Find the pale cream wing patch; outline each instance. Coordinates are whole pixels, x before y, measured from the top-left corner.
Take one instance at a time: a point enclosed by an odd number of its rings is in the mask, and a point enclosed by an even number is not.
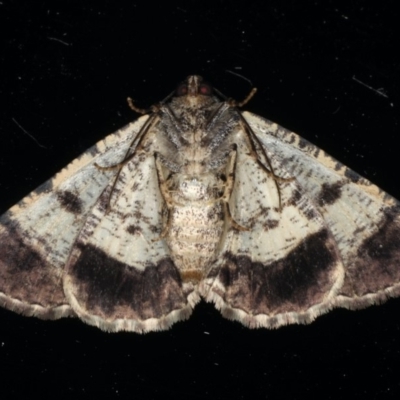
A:
[[[334,239],[320,212],[304,193],[298,183],[294,180],[279,183],[282,207],[280,211],[278,192],[275,182],[249,153],[246,141],[239,132],[235,139],[238,149],[235,183],[230,201],[230,208],[233,219],[248,230],[241,231],[228,226],[219,257],[208,276],[201,284],[200,291],[207,301],[213,301],[225,317],[237,320],[250,327],[278,327],[285,324],[310,322],[317,316],[327,311],[341,286],[343,281],[344,270]],[[289,174],[275,161],[274,166],[276,175],[285,178],[290,178]]]
[[[276,124],[250,113],[246,112],[243,115],[273,161],[277,159],[282,166],[298,181],[305,195],[309,197],[318,208],[334,236],[346,270],[345,281],[335,301],[335,305],[350,308],[362,308],[374,303],[381,302],[392,296],[400,296],[400,249],[398,245],[400,234],[400,203],[367,180],[325,153],[296,134],[285,129]]]
[[[108,184],[114,180],[117,170],[100,171],[94,164],[105,166],[117,164],[124,158],[134,138],[149,117],[145,116],[123,128],[99,142],[76,159],[56,175],[18,203],[0,218],[0,303],[5,307],[15,311],[44,318],[57,318],[74,314],[65,298],[62,287],[62,274],[71,249],[91,209]]]
[[[93,207],[74,245],[64,276],[64,291],[76,314],[86,322],[108,331],[128,330],[141,333],[149,331],[167,329],[176,321],[188,318],[195,303],[199,300],[199,296],[193,291],[186,292],[182,285],[180,275],[170,256],[170,252],[165,241],[161,237],[165,219],[163,212],[164,202],[160,190],[153,152],[138,152],[133,159],[125,164],[110,198],[111,185],[104,192]]]

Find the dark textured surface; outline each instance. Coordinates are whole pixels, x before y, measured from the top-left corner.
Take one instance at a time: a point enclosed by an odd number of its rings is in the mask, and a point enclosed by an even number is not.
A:
[[[337,260],[337,255],[332,246],[332,240],[325,231],[320,231],[307,238],[285,257],[265,266],[259,262],[253,262],[249,256],[236,256],[232,254],[225,254],[226,261],[221,268],[219,278],[226,289],[224,300],[234,308],[238,308],[255,315],[263,313],[271,316],[278,313],[291,312],[303,312],[314,305],[323,302],[324,298],[331,289],[335,281],[332,278]]]
[[[333,184],[331,184],[327,183],[323,184],[322,189],[318,196],[318,205],[321,206],[333,204],[335,201],[339,199],[341,195],[341,191],[343,184],[342,182],[337,182]]]
[[[21,233],[17,226],[9,229],[0,235],[0,291],[14,299],[50,308],[43,316],[52,317],[52,308],[65,304],[67,304],[65,298],[62,287],[61,275],[58,274],[56,268],[45,264],[44,260],[35,250],[23,243]],[[24,308],[20,308],[9,303],[8,307],[16,308],[19,311],[23,312]]]
[[[69,212],[76,214],[78,214],[82,213],[82,202],[77,195],[69,191],[62,191],[57,193],[57,196],[60,203],[63,208]]]
[[[126,97],[131,96],[139,107],[147,108],[166,96],[189,74],[201,74],[227,96],[242,100],[254,84],[259,92],[245,108],[297,132],[398,198],[398,149],[400,80],[397,33],[399,17],[394,1],[374,3],[324,1],[188,2],[141,3],[133,1],[40,2],[2,0],[0,4],[1,49],[0,120],[1,212],[6,210],[101,138],[137,117],[126,105]],[[146,334],[107,334],[74,318],[52,322],[23,317],[0,308],[0,370],[3,382],[1,398],[87,398],[91,397],[157,399],[302,399],[306,398],[331,399],[353,398],[398,399],[400,388],[400,303],[399,299],[360,311],[335,310],[306,326],[292,326],[275,330],[251,330],[222,318],[211,304],[199,304],[190,319],[165,332]],[[386,97],[376,92],[381,88]]]
[[[365,240],[358,252],[359,259],[352,268],[348,271],[341,294],[353,296],[353,295],[362,296],[369,293],[373,293],[391,286],[391,282],[400,279],[400,250],[399,243],[400,233],[398,213],[400,208],[394,207],[386,215],[384,220],[376,233]]]
[[[159,318],[166,315],[172,311],[183,308],[187,303],[186,299],[182,292],[179,273],[170,259],[161,260],[157,265],[147,266],[143,273],[110,257],[99,249],[88,245],[81,249],[81,254],[74,265],[70,267],[69,272],[72,277],[73,286],[71,289],[83,309],[90,314],[97,315],[108,320],[113,320],[121,318],[144,320],[150,318]]]

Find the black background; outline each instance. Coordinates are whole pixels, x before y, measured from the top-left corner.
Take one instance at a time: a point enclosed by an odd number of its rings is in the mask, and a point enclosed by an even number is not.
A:
[[[0,115],[0,212],[4,211],[94,143],[137,117],[126,105],[126,96],[132,96],[138,105],[146,107],[165,97],[188,74],[201,74],[227,95],[240,100],[255,86],[260,90],[246,108],[297,132],[396,197],[400,198],[397,137],[399,130],[399,50],[395,37],[399,16],[392,1],[376,2],[371,7],[360,1],[251,1],[236,3],[225,1],[138,2],[132,1],[5,1],[0,1],[1,52]],[[107,398],[241,399],[358,398],[400,398],[400,299],[394,299],[381,306],[355,312],[335,310],[319,318],[311,325],[283,327],[277,330],[251,330],[222,318],[211,304],[200,303],[188,321],[178,323],[169,331],[140,335],[132,333],[108,334],[74,319],[51,322],[25,317],[0,309],[0,355],[1,397],[7,399],[24,395],[63,398],[87,398],[91,395],[102,395]]]

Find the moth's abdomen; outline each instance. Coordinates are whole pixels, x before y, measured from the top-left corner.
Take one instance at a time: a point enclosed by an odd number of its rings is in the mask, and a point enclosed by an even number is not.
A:
[[[199,281],[208,270],[210,264],[215,258],[224,227],[224,210],[217,185],[215,177],[210,175],[201,178],[181,178],[178,190],[170,191],[173,203],[169,213],[169,226],[166,240],[171,251],[171,255],[182,276],[183,280]]]

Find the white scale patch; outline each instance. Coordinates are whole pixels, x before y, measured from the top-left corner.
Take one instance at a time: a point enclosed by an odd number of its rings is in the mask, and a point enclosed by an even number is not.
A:
[[[47,319],[75,316],[106,331],[128,330],[141,333],[169,328],[174,322],[188,318],[200,298],[214,303],[224,316],[252,328],[262,327],[273,328],[292,323],[308,323],[334,307],[361,308],[400,295],[400,208],[398,202],[375,186],[294,133],[251,113],[239,111],[236,103],[218,100],[210,86],[197,76],[190,76],[178,88],[173,97],[153,108],[153,112],[142,117],[95,145],[63,170],[0,217],[0,305],[14,311]]]

